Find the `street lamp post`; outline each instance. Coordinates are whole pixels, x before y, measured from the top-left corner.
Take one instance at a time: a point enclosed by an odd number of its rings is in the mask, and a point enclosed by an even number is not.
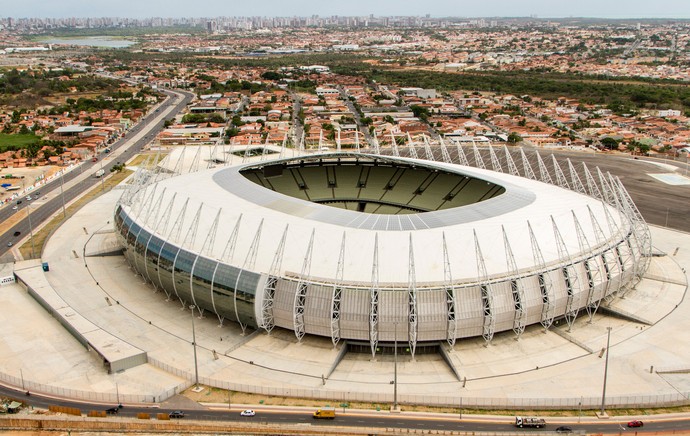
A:
[[[602,397],[601,410],[600,411],[601,415],[605,415],[605,401],[606,391],[607,377],[608,365],[609,355],[610,337],[611,327],[607,327],[607,343],[606,350],[605,367],[603,383],[603,390]]]
[[[198,365],[197,354],[195,334],[194,313],[195,305],[190,305],[189,307],[191,311],[192,317],[192,322],[193,344],[194,358],[195,374],[195,388],[199,388]]]
[[[28,219],[30,230],[31,250],[31,257],[35,259],[35,252],[33,235],[33,231],[30,214],[31,206],[31,204],[27,204],[26,208],[28,213]]]
[[[398,324],[396,321],[394,324],[395,331],[394,329],[394,403],[393,407],[394,411],[398,410],[397,387],[397,328]]]
[[[61,183],[60,188],[62,201],[63,211],[63,215],[66,219],[66,212],[64,194],[64,168],[60,171],[61,177]]]

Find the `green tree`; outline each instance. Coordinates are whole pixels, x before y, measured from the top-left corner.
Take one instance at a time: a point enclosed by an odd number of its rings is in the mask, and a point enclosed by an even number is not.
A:
[[[523,138],[518,134],[514,132],[511,132],[508,137],[508,139],[507,139],[509,143],[517,143],[523,141]]]
[[[610,137],[606,137],[602,139],[601,138],[601,143],[605,148],[613,150],[614,149],[618,149],[619,142],[614,138]]]

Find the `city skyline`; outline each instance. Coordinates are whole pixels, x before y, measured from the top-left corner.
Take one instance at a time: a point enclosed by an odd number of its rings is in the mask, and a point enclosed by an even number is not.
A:
[[[533,0],[517,2],[506,0],[491,0],[479,3],[465,4],[450,0],[434,0],[426,2],[383,0],[375,2],[355,0],[345,3],[326,3],[313,0],[299,0],[295,2],[284,2],[273,0],[265,0],[258,9],[255,4],[240,3],[231,5],[221,0],[210,0],[204,3],[204,9],[195,4],[178,0],[142,2],[131,0],[123,0],[117,3],[69,0],[47,3],[37,0],[28,0],[4,5],[2,15],[6,17],[23,18],[108,17],[138,18],[159,17],[173,18],[192,17],[240,16],[309,16],[313,15],[328,16],[334,15],[351,16],[375,15],[380,16],[423,16],[428,14],[433,17],[519,17],[534,16],[545,18],[583,17],[621,19],[666,18],[677,19],[690,18],[690,11],[685,0],[663,0],[652,3],[640,0],[604,2],[591,0],[569,3],[546,0]]]

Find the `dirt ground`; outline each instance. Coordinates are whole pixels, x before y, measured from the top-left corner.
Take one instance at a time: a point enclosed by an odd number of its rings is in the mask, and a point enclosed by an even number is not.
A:
[[[47,178],[59,171],[60,168],[56,166],[36,166],[38,167],[15,168],[1,168],[0,173],[1,183],[12,183],[13,186],[22,186],[22,190],[18,191],[7,191],[3,189],[0,189],[0,203],[3,203],[14,194],[21,192],[38,181],[42,178]],[[11,175],[14,177],[10,179],[3,178],[7,175]]]

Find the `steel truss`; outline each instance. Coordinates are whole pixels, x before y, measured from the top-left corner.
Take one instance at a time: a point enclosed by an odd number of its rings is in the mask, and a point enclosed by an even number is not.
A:
[[[331,321],[331,337],[334,348],[335,348],[340,340],[340,311],[342,296],[342,286],[344,274],[345,251],[346,233],[343,232],[339,257],[336,274],[336,279],[333,288],[332,295],[330,319]]]
[[[547,330],[553,324],[555,307],[555,298],[553,290],[553,286],[551,278],[546,269],[544,258],[535,235],[528,219],[527,222],[535,266],[541,271],[538,275],[538,281],[542,297],[541,325]]]
[[[598,284],[602,283],[601,278],[601,265],[595,257],[588,256],[583,262],[588,283],[588,289],[586,310],[589,318],[590,323],[594,314],[598,309],[600,300],[595,293],[595,288]],[[580,253],[591,253],[592,248],[574,211],[571,211],[577,235]],[[588,205],[591,219],[593,217],[591,210]],[[591,222],[594,225],[596,221]],[[595,235],[597,230],[595,228]],[[597,239],[600,237],[597,235]]]
[[[264,219],[262,219],[258,227],[245,259],[243,266],[238,272],[233,292],[233,305],[236,319],[242,330],[243,336],[248,325],[243,324],[239,316],[239,312],[237,306],[237,299],[238,289],[242,273],[246,270],[253,270],[256,260]]]
[[[523,149],[521,147],[520,149],[521,161],[523,166],[524,176],[525,177],[532,180],[538,180],[526,155]]]
[[[522,278],[519,274],[519,272],[507,234],[503,225],[501,225],[502,229],[507,267],[513,278],[510,283],[514,306],[514,315],[513,330],[518,338],[519,338],[525,329],[526,323],[526,312],[525,307],[526,301],[524,291],[524,286],[522,282]]]
[[[460,142],[456,142],[457,155],[458,161],[460,165],[468,166],[469,167],[470,165],[466,155],[465,154],[463,148],[460,144]]]
[[[213,291],[215,288],[215,279],[218,268],[221,262],[231,263],[234,256],[234,252],[241,222],[243,216],[241,213],[236,222],[232,232],[226,244],[219,260],[215,265],[211,281],[211,302],[213,309],[219,320],[220,325],[222,326],[224,322],[224,316],[220,315],[215,303],[215,294]]]
[[[505,156],[509,174],[513,175],[514,176],[520,177],[520,174],[518,169],[513,159],[507,146],[505,145],[504,144],[503,149]]]
[[[305,309],[306,297],[309,281],[314,240],[315,230],[313,228],[303,263],[302,268],[295,295],[293,310],[293,321],[295,332],[298,341],[300,343],[305,334],[304,313]]]
[[[558,255],[560,261],[565,263],[561,268],[567,293],[567,297],[565,317],[567,323],[569,332],[578,314],[578,308],[575,302],[575,296],[580,289],[577,271],[574,269],[573,260],[568,251],[559,229],[552,215],[551,219]]]
[[[372,264],[372,275],[370,291],[369,329],[370,344],[372,356],[374,358],[378,343],[379,323],[379,295],[380,291],[379,286],[378,244],[378,233],[376,233],[374,240],[374,250]]]
[[[458,324],[457,315],[457,297],[455,288],[453,284],[451,266],[446,241],[445,232],[443,232],[443,246],[444,268],[444,274],[445,292],[447,315],[447,326],[446,339],[450,347],[454,347],[456,340]]]
[[[552,184],[554,184],[553,183],[552,179],[544,162],[541,156],[538,151],[535,151],[535,152],[537,159],[538,166],[540,177],[540,181],[545,183]]]
[[[275,325],[273,313],[274,300],[277,283],[282,269],[282,262],[289,225],[286,225],[282,236],[272,262],[266,282],[263,289],[261,303],[261,317],[259,321],[259,327],[264,328],[269,335]]]
[[[490,145],[488,148],[489,149],[489,153],[492,169],[493,171],[498,172],[503,172],[503,169],[499,159],[496,154],[494,150],[493,146]]]
[[[473,229],[474,240],[475,244],[475,254],[477,265],[478,277],[480,281],[480,287],[482,299],[483,313],[482,335],[485,340],[487,345],[492,341],[495,330],[494,303],[493,302],[493,290],[489,280],[484,259],[476,233],[476,230]]]
[[[472,146],[473,154],[475,161],[475,166],[481,169],[486,169],[486,167],[479,151],[474,141],[472,141]]]
[[[412,239],[412,232],[409,236],[408,272],[408,342],[410,347],[412,358],[414,358],[417,344],[418,321],[417,297],[415,268],[413,242]]]

